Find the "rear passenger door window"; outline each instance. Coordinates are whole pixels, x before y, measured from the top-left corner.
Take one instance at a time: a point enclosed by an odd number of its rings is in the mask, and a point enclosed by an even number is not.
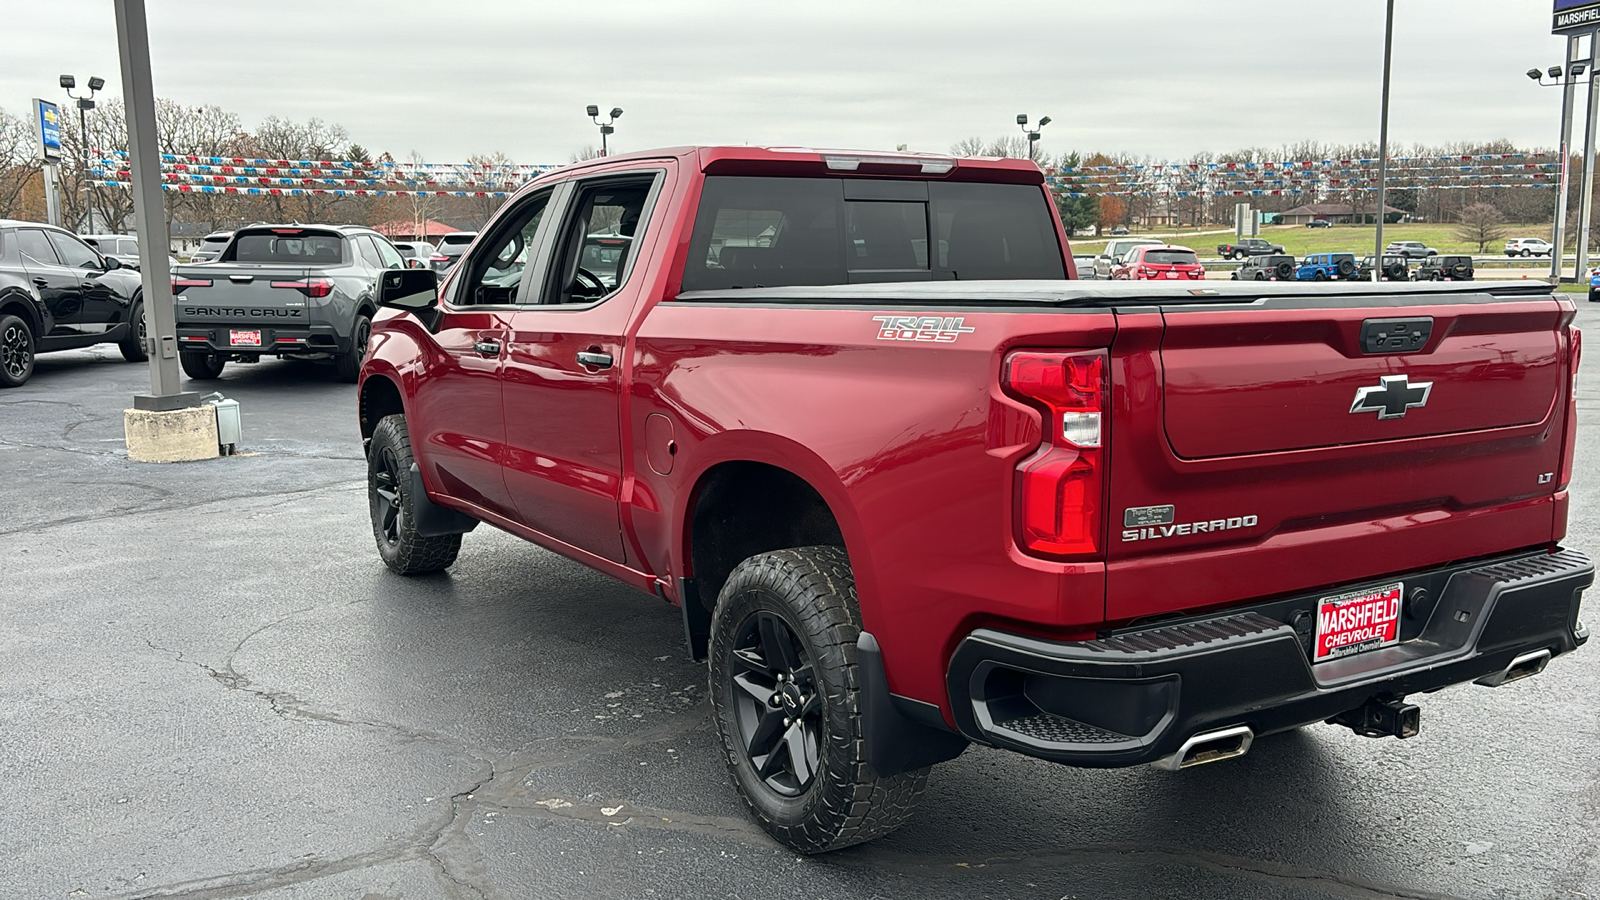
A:
[[[636,242],[643,237],[642,223],[646,221],[660,175],[651,173],[581,182],[576,186],[552,256],[551,270],[547,278],[542,302],[551,305],[587,304],[600,301],[614,293],[624,283],[631,268]]]
[[[16,232],[19,249],[29,260],[44,265],[57,266],[61,264],[47,236],[42,230],[24,228]]]

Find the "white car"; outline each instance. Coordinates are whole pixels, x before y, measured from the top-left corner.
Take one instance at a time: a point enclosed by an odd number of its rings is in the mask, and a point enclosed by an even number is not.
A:
[[[215,261],[232,239],[233,230],[214,232],[205,236],[192,254],[189,261],[193,263]]]
[[[424,241],[392,241],[393,245],[407,261],[407,266],[411,268],[427,268],[431,266],[430,259],[437,252],[437,248],[432,243]]]
[[[1514,238],[1506,242],[1504,252],[1508,257],[1551,256],[1553,252],[1553,247],[1549,242],[1539,238]]]

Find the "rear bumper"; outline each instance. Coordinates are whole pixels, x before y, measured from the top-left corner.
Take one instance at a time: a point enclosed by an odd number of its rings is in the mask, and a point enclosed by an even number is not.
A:
[[[177,328],[179,350],[232,354],[337,353],[349,352],[349,338],[338,335],[332,325],[316,325],[276,326],[257,323],[189,325],[180,323]],[[260,346],[233,344],[231,335],[235,331],[260,332]]]
[[[1525,554],[1405,577],[1407,596],[1422,586],[1427,596],[1404,614],[1411,619],[1397,645],[1311,666],[1309,649],[1315,620],[1295,619],[1295,612],[1314,609],[1316,599],[1338,591],[1324,591],[1232,613],[1149,628],[1124,630],[1087,642],[1054,642],[988,629],[974,631],[957,646],[946,678],[956,725],[971,740],[1078,767],[1117,767],[1152,762],[1172,754],[1191,736],[1243,724],[1259,735],[1325,720],[1377,698],[1394,698],[1501,675],[1518,659],[1545,650],[1552,656],[1578,648],[1588,637],[1578,618],[1582,591],[1594,582],[1594,565],[1581,553],[1565,549],[1553,554]]]

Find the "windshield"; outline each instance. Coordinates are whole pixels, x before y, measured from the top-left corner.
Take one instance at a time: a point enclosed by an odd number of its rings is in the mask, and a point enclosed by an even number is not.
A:
[[[1144,263],[1152,265],[1180,265],[1189,266],[1198,265],[1198,259],[1196,253],[1189,251],[1159,250],[1154,250],[1145,252]]]

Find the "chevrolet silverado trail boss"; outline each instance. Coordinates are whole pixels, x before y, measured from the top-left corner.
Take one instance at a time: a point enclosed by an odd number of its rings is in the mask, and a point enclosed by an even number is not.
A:
[[[904,821],[932,766],[975,742],[1073,766],[1194,765],[1243,755],[1257,736],[1330,720],[1364,735],[1410,737],[1421,721],[1407,697],[1470,681],[1493,686],[1534,674],[1588,638],[1577,612],[1594,567],[1564,539],[1575,435],[1573,386],[1580,348],[1573,303],[1540,285],[1079,282],[1040,169],[1027,161],[723,147],[655,151],[590,161],[540,176],[502,207],[442,285],[426,270],[388,271],[358,391],[372,527],[382,562],[402,575],[442,570],[455,561],[464,533],[484,521],[679,606],[692,655],[708,658],[712,713],[731,776],[756,820],[792,849],[816,853],[872,839]],[[592,238],[627,236],[604,272],[583,265]]]
[[[407,267],[404,258],[381,234],[361,226],[257,225],[234,231],[215,261],[174,267],[172,278],[180,365],[189,379],[206,380],[218,378],[229,361],[256,362],[265,354],[294,359],[331,360],[338,379],[355,383],[376,308],[380,273]]]

